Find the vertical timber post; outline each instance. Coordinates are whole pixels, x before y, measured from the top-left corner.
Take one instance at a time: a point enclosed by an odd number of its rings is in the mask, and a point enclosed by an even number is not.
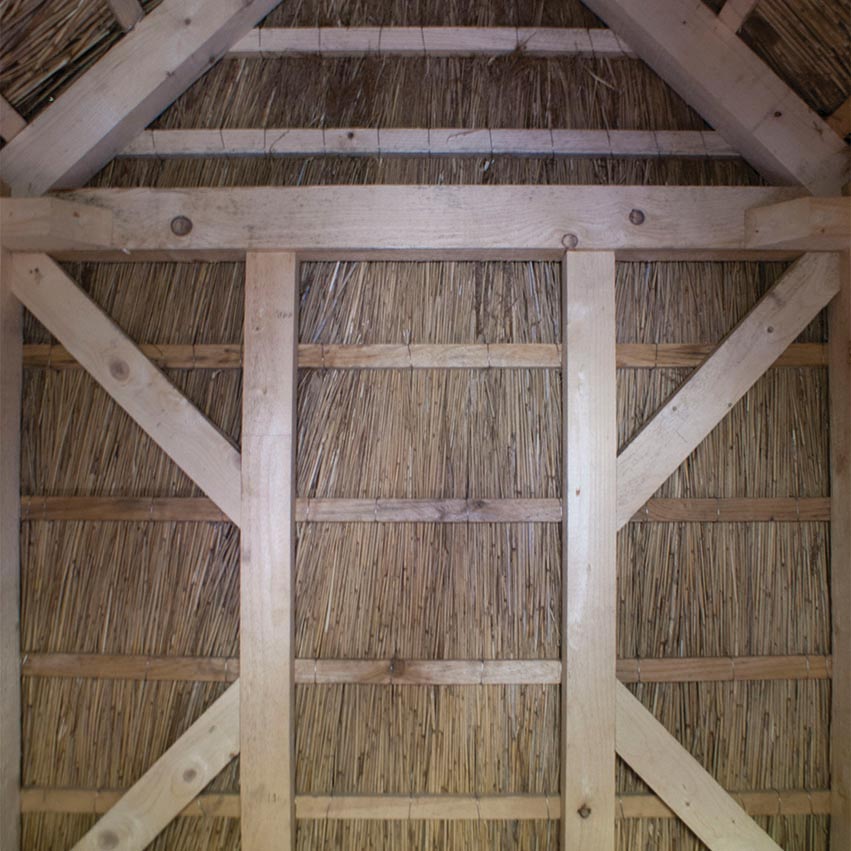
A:
[[[840,292],[831,303],[829,310],[829,341],[828,345],[830,412],[831,523],[830,528],[831,554],[832,648],[831,774],[831,849],[851,849],[851,614],[851,489],[851,251],[840,254]]]
[[[613,851],[615,838],[616,579],[616,473],[617,451],[615,290],[615,258],[612,252],[570,252],[565,255],[563,266],[563,329],[564,485],[563,552],[561,752],[562,847],[574,851]]]
[[[20,653],[20,436],[22,358],[21,305],[11,292],[11,255],[0,249],[0,848],[13,850],[20,848],[21,698]]]
[[[290,851],[295,848],[294,646],[293,611],[295,561],[295,428],[299,283],[297,257],[291,253],[247,253],[246,264],[242,452],[240,669],[241,677],[240,725],[241,757],[241,830],[243,851]]]

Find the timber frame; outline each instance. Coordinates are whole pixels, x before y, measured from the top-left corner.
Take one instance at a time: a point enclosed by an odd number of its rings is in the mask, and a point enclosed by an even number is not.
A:
[[[243,847],[267,849],[272,837],[294,848],[296,818],[376,815],[386,818],[466,818],[474,804],[478,817],[560,818],[563,842],[581,848],[611,848],[615,818],[626,810],[614,790],[615,751],[645,779],[661,800],[711,848],[778,849],[742,808],[755,803],[726,793],[618,680],[632,679],[615,657],[614,539],[616,530],[640,515],[651,496],[757,379],[783,355],[810,320],[833,300],[828,361],[831,367],[835,495],[847,488],[848,255],[838,253],[850,201],[839,198],[814,205],[787,189],[491,188],[378,187],[312,190],[237,190],[239,217],[226,221],[217,212],[218,190],[103,190],[42,199],[3,199],[5,285],[210,497],[211,507],[243,528],[241,675],[251,687],[236,681],[126,795],[112,805],[76,848],[143,848],[175,817],[191,807],[202,788],[241,750]],[[314,360],[297,346],[296,304],[300,257],[562,257],[564,271],[565,501],[313,500],[296,504],[293,479],[295,365],[325,367],[324,351]],[[549,662],[408,661],[399,675],[396,662],[296,660],[292,651],[292,551],[295,520],[476,522],[515,518],[565,522],[578,533],[564,536],[564,668]],[[349,798],[327,803],[297,795],[293,779],[293,703],[295,682],[560,683],[577,696],[564,707],[561,803],[529,798]],[[245,257],[247,285],[244,357],[252,366],[245,387],[242,455],[177,390],[50,257],[118,257],[125,260]],[[810,243],[815,250],[804,254],[622,452],[616,456],[615,413],[614,269],[616,256],[791,257]],[[430,346],[420,365],[492,367],[490,347]],[[411,359],[380,347],[334,347],[340,366],[409,366]],[[558,366],[558,351],[537,355],[508,344],[493,353],[497,365]],[[841,732],[834,739],[835,774],[830,809],[842,832],[844,741]],[[369,243],[357,225],[342,228],[351,211],[371,205],[387,213],[371,222]],[[837,618],[832,675],[848,670],[847,626]],[[834,683],[834,724],[846,723],[850,696]],[[518,227],[493,217],[504,206],[523,213]],[[832,517],[846,527],[847,504],[833,496]],[[177,238],[171,225],[178,215],[191,219],[189,234]],[[848,577],[835,570],[835,595],[848,598]],[[834,535],[834,564],[843,564],[848,544]],[[647,229],[629,222],[629,210],[646,210]],[[565,771],[578,760],[595,767],[593,773]],[[766,234],[765,224],[780,216],[788,226]],[[278,750],[268,748],[268,731],[275,725]],[[263,525],[271,511],[289,522]],[[566,249],[565,234],[577,235],[577,247]],[[455,215],[467,221],[461,234],[454,231]],[[290,648],[267,659],[269,647]]]
[[[613,29],[377,28],[280,30],[254,28],[278,0],[166,0],[147,15],[136,0],[108,0],[126,36],[29,124],[0,98],[1,180],[17,198],[0,198],[0,403],[0,846],[19,847],[19,812],[95,812],[101,817],[75,849],[143,849],[176,817],[201,813],[239,817],[245,851],[295,847],[297,820],[324,818],[558,820],[562,846],[587,851],[613,851],[617,818],[678,817],[713,851],[779,849],[751,816],[782,813],[830,814],[832,848],[851,848],[851,223],[851,200],[839,194],[848,179],[847,120],[819,118],[735,35],[755,3],[729,0],[717,17],[699,0],[584,0]],[[639,56],[715,128],[686,133],[490,130],[395,129],[184,131],[146,130],[152,120],[221,56],[503,55],[521,50],[530,56]],[[503,522],[516,519],[563,524],[562,657],[542,660],[299,659],[293,654],[295,522]],[[560,368],[564,386],[563,500],[297,500],[294,484],[297,368]],[[21,658],[19,621],[21,520],[89,518],[229,519],[242,531],[240,658],[218,660],[48,655]],[[295,688],[324,682],[411,685],[545,683],[572,693],[561,709],[561,796],[305,796],[295,785]],[[686,517],[709,522],[744,516],[753,519],[831,521],[832,656],[643,660],[616,659],[616,533],[628,523]],[[298,345],[299,263],[323,260],[560,260],[563,272],[562,345],[374,346]],[[762,187],[416,186],[202,189],[80,189],[111,157],[381,155],[670,156],[744,158],[774,185]],[[229,687],[128,791],[21,789],[21,673],[230,683]],[[723,789],[626,687],[626,683],[783,679],[832,679],[830,789],[740,793]],[[84,368],[205,493],[204,499],[20,498],[21,364]],[[831,498],[774,500],[660,500],[655,492],[769,367],[804,363],[829,367]],[[131,341],[58,265],[60,261],[245,261],[246,311],[244,346],[146,348]],[[793,260],[772,289],[718,346],[618,346],[615,341],[614,286],[617,260]],[[199,361],[220,368],[248,366],[243,394],[243,446],[236,447],[170,383],[160,368]],[[626,447],[617,454],[615,370],[622,364],[698,367]],[[240,753],[241,796],[204,794],[204,787]],[[58,338],[60,346],[22,345],[21,304]],[[616,754],[645,780],[655,795],[616,795]],[[828,346],[793,343],[806,325],[826,307],[830,313]],[[108,85],[119,72],[127,84]]]

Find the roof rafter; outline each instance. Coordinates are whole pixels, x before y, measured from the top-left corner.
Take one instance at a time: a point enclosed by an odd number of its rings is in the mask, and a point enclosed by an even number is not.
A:
[[[101,168],[271,10],[281,0],[164,0],[85,74],[27,126],[3,149],[0,176],[16,195],[39,195],[53,188],[80,186]]]
[[[761,173],[771,180],[802,185],[817,195],[837,195],[848,179],[849,151],[827,124],[810,108],[700,0],[583,0],[585,4],[627,42],[631,48],[736,148]]]

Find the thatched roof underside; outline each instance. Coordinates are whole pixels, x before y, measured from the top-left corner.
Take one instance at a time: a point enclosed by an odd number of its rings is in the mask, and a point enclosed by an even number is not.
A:
[[[557,525],[311,524],[299,528],[296,607],[298,656],[324,658],[556,658],[560,652],[560,531]],[[560,374],[548,370],[316,371],[299,374],[298,495],[346,497],[558,497],[562,480]],[[473,59],[224,61],[160,117],[156,126],[523,126],[695,129],[705,124],[639,61],[534,61],[515,57],[489,62]],[[239,535],[228,523],[25,522],[22,533],[23,651],[232,657],[239,654]],[[621,657],[830,654],[828,527],[819,521],[794,523],[646,523],[629,525],[619,536],[618,644]],[[551,686],[447,687],[299,686],[297,788],[303,793],[559,793],[559,688]],[[303,343],[559,342],[561,272],[551,263],[310,263],[303,267],[300,330]],[[114,789],[129,787],[226,686],[216,683],[27,678],[24,682],[24,785]],[[829,788],[829,681],[634,685],[633,690],[724,785],[735,790]],[[92,181],[101,186],[291,185],[349,183],[551,183],[750,184],[761,180],[743,161],[436,159],[115,160]],[[86,375],[78,370],[25,370],[21,491],[26,495],[192,496],[199,491]],[[823,367],[771,369],[658,493],[670,497],[828,496],[827,379]],[[136,341],[158,343],[240,343],[244,268],[239,264],[75,264],[67,269]],[[617,272],[619,342],[716,342],[782,273],[783,264],[620,263]],[[1,91],[30,117],[119,35],[101,6],[23,0],[4,4]],[[761,0],[745,36],[788,77],[806,66],[809,81],[789,79],[815,108],[828,112],[847,96],[847,0]],[[557,849],[556,823],[344,822],[300,823],[300,849]],[[478,24],[588,26],[595,19],[576,2],[449,4],[370,2],[284,3],[267,24]],[[169,377],[235,442],[240,442],[241,372],[235,369],[169,371]],[[620,369],[618,403],[620,444],[629,440],[688,374],[688,369]],[[238,849],[237,820],[180,818],[152,846],[161,850]],[[26,814],[23,847],[37,851],[69,847],[95,821],[91,815]],[[675,820],[620,821],[620,849],[692,849],[703,847]],[[759,818],[788,851],[825,851],[826,816]],[[238,790],[238,760],[211,784],[214,790]],[[634,774],[619,765],[619,790],[646,790]],[[800,340],[823,343],[827,325],[820,317]],[[26,342],[47,342],[51,337],[28,316]],[[823,33],[807,25],[817,7],[826,20],[843,19]]]

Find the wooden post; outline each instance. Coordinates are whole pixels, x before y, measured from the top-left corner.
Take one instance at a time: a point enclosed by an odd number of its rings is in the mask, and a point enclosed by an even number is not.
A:
[[[295,848],[294,693],[293,600],[295,553],[295,502],[294,469],[297,350],[298,263],[293,253],[248,253],[246,260],[246,285],[242,460],[242,543],[240,639],[241,703],[241,812],[242,848],[246,851]]]
[[[0,849],[19,849],[20,839],[19,801],[20,796],[21,728],[20,655],[20,555],[19,546],[20,524],[20,434],[22,357],[21,306],[10,290],[11,257],[6,251],[0,251]]]
[[[848,616],[851,611],[851,252],[845,252],[841,257],[841,287],[829,310],[830,459],[831,465],[831,579],[833,672],[831,738],[831,849],[851,848],[851,621]]]
[[[567,253],[563,264],[563,383],[565,470],[564,474],[562,684],[562,847],[576,851],[612,851],[615,840],[616,561],[616,462],[617,454],[615,322],[615,256],[608,252]]]

